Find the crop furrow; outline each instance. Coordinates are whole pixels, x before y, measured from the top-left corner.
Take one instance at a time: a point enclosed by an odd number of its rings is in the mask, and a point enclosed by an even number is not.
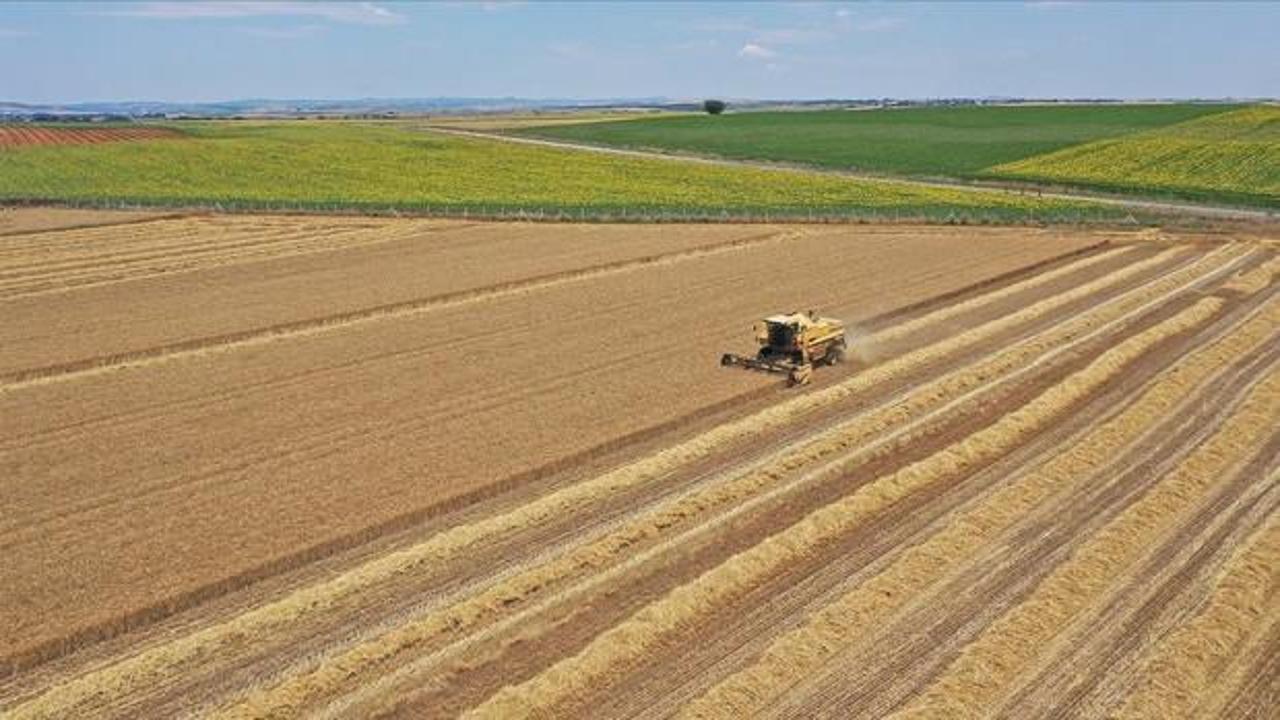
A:
[[[690,717],[744,716],[760,711],[770,700],[818,670],[826,661],[855,641],[868,638],[892,616],[907,606],[929,586],[941,581],[949,573],[958,572],[961,561],[1024,519],[1030,509],[1051,503],[1050,498],[1067,496],[1184,399],[1225,360],[1266,343],[1280,312],[1274,311],[1254,318],[1237,332],[1184,360],[1177,373],[1162,377],[1126,410],[1091,432],[1039,468],[1012,482],[977,506],[956,516],[938,534],[907,550],[886,569],[816,613],[803,626],[775,641],[755,664],[727,678],[687,709]]]
[[[881,442],[870,448],[860,445],[906,421],[917,411],[922,411],[948,397],[956,398],[942,410],[950,410],[971,402],[978,392],[1002,382],[1007,382],[1058,355],[1071,350],[1068,346],[1091,340],[1111,327],[1106,326],[1085,336],[1079,336],[1083,329],[1097,326],[1106,314],[1098,310],[1057,329],[1058,334],[1048,333],[1019,344],[1017,351],[976,365],[939,381],[919,388],[905,399],[892,399],[878,411],[868,412],[825,433],[832,439],[810,444],[795,454],[799,459],[819,448],[817,458],[852,447],[859,462],[865,462],[888,446]],[[777,467],[760,474],[741,476],[730,480],[728,485],[689,497],[702,513],[724,502],[723,498],[752,497],[767,484],[774,485],[772,490],[748,503],[749,508],[759,506],[822,476],[824,471],[814,470],[793,481],[779,484],[778,475],[797,461],[782,455],[775,463]],[[693,525],[691,533],[706,534],[737,515],[744,507],[698,525],[687,512],[662,523],[666,527]],[[620,546],[633,553],[640,543],[637,537],[623,535]],[[689,546],[693,537],[679,536],[664,543],[664,547]],[[1146,294],[1147,304],[1140,309],[1144,311],[1165,302],[1164,298],[1151,299]],[[534,583],[541,592],[546,592],[548,584],[544,575]],[[992,379],[997,379],[967,394],[975,382]],[[1230,270],[1229,266],[1207,273],[1207,279]],[[1134,297],[1127,303],[1116,302],[1132,313]],[[1048,355],[1032,360],[1034,354],[1054,347]],[[851,459],[839,458],[829,464],[834,467]],[[1186,282],[1186,273],[1174,273],[1180,277],[1170,279]],[[1167,292],[1170,285],[1164,282],[1154,282]],[[407,636],[422,636],[419,631],[405,631]],[[793,473],[801,469],[801,465],[789,468]],[[435,663],[439,658],[437,653],[429,659]]]
[[[609,681],[659,639],[692,621],[707,610],[750,588],[756,581],[864,522],[874,513],[935,482],[959,474],[1016,446],[1022,438],[1050,421],[1114,377],[1156,343],[1204,323],[1217,312],[1222,302],[1206,298],[1179,314],[1117,344],[1084,369],[1072,375],[997,422],[927,458],[880,479],[816,511],[792,527],[735,556],[686,585],[681,586],[593,640],[587,648],[520,685],[504,689],[473,711],[474,718],[545,712],[584,694],[592,685]]]
[[[1236,552],[1222,569],[1209,598],[1198,614],[1162,640],[1139,673],[1139,685],[1110,716],[1123,719],[1220,716],[1213,709],[1203,706],[1220,677],[1255,633],[1265,639],[1269,633],[1256,631],[1280,621],[1280,566],[1275,562],[1280,556],[1280,516],[1273,515]],[[1274,472],[1263,482],[1270,485],[1280,481],[1280,472]]]
[[[912,365],[940,357],[1064,304],[1097,291],[1123,278],[1164,263],[1178,253],[1171,251],[1133,266],[1124,268],[1106,282],[1094,282],[1048,300],[962,336],[953,337],[938,346],[916,353],[900,362],[878,367],[842,386],[802,396],[740,422],[721,427],[645,461],[604,476],[597,481],[538,501],[508,516],[502,516],[450,531],[408,551],[395,553],[324,586],[308,589],[284,601],[247,614],[227,628],[214,628],[150,654],[119,669],[141,679],[149,676],[146,668],[158,668],[170,664],[178,665],[190,658],[200,656],[203,647],[216,646],[223,635],[267,623],[283,622],[301,610],[326,606],[331,600],[366,584],[404,572],[441,553],[452,553],[483,537],[539,521],[540,517],[558,514],[593,497],[655,478],[724,444],[782,424],[803,413],[884,382]],[[80,682],[53,694],[74,702]],[[83,689],[91,691],[92,677]]]
[[[316,318],[279,324],[262,328],[191,340],[153,348],[8,373],[0,376],[0,392],[12,391],[45,383],[70,380],[129,367],[150,366],[199,355],[237,350],[243,347],[348,328],[361,323],[378,321],[521,294],[585,280],[601,278],[651,267],[714,256],[768,243],[788,241],[797,237],[792,233],[769,233],[698,248],[603,264],[587,268],[556,272],[531,278],[389,304]]]
[[[975,714],[998,704],[1020,673],[1073,617],[1084,610],[1115,575],[1143,556],[1153,541],[1174,530],[1183,517],[1195,507],[1220,479],[1233,471],[1271,431],[1280,419],[1280,374],[1264,378],[1245,403],[1208,442],[1195,450],[1176,470],[1100,532],[1082,543],[1067,562],[1055,569],[1027,600],[1006,614],[963,651],[942,676],[902,711],[902,716],[950,717]]]

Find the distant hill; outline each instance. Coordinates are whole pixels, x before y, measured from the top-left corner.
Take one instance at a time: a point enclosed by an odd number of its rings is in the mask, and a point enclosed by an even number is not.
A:
[[[593,99],[496,97],[369,98],[332,100],[252,98],[214,102],[117,101],[44,104],[0,101],[0,121],[95,120],[154,118],[197,118],[420,115],[450,113],[629,108],[657,108],[675,110],[701,110],[703,98],[672,98],[656,96],[636,98],[597,98]],[[1014,104],[1111,104],[1135,102],[1101,98],[1047,99],[1005,97],[900,99],[886,98],[765,99],[740,99],[724,98],[735,110],[786,109],[807,110],[876,107],[993,105]],[[1228,102],[1224,100],[1204,100],[1200,102]]]
[[[138,118],[157,117],[192,117],[207,118],[329,115],[339,116],[360,115],[414,115],[449,112],[492,112],[520,110],[613,107],[658,107],[673,104],[667,98],[535,99],[511,97],[487,98],[435,97],[427,98],[318,100],[314,99],[267,99],[257,98],[215,102],[186,103],[149,101],[95,102],[56,104],[35,104],[0,101],[0,119],[37,119],[45,116],[66,119],[120,117]]]

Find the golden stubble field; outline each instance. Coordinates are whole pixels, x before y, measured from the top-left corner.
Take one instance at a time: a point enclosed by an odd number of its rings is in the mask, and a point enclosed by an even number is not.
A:
[[[137,716],[661,716],[1261,716],[1275,696],[1279,655],[1280,307],[1275,246],[1230,237],[1017,228],[722,225],[554,225],[292,216],[131,217],[125,224],[11,232],[0,238],[0,610],[0,707],[9,717]],[[772,377],[719,368],[719,353],[750,348],[750,323],[761,314],[814,307],[852,323],[855,359],[792,391]]]

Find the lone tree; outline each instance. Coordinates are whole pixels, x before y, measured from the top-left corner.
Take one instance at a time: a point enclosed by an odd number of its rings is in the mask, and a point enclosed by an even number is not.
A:
[[[704,109],[708,114],[715,115],[721,114],[726,109],[726,103],[720,100],[710,99],[704,101],[703,105]]]

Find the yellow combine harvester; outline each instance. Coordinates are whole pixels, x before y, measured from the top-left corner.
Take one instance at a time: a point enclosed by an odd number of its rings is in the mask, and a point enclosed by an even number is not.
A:
[[[754,324],[755,337],[760,348],[755,357],[750,357],[727,353],[721,357],[721,366],[738,366],[750,369],[787,374],[791,385],[802,385],[810,382],[815,364],[830,365],[843,361],[847,344],[844,325],[840,320],[820,317],[812,310],[808,313],[793,313],[768,317]]]

